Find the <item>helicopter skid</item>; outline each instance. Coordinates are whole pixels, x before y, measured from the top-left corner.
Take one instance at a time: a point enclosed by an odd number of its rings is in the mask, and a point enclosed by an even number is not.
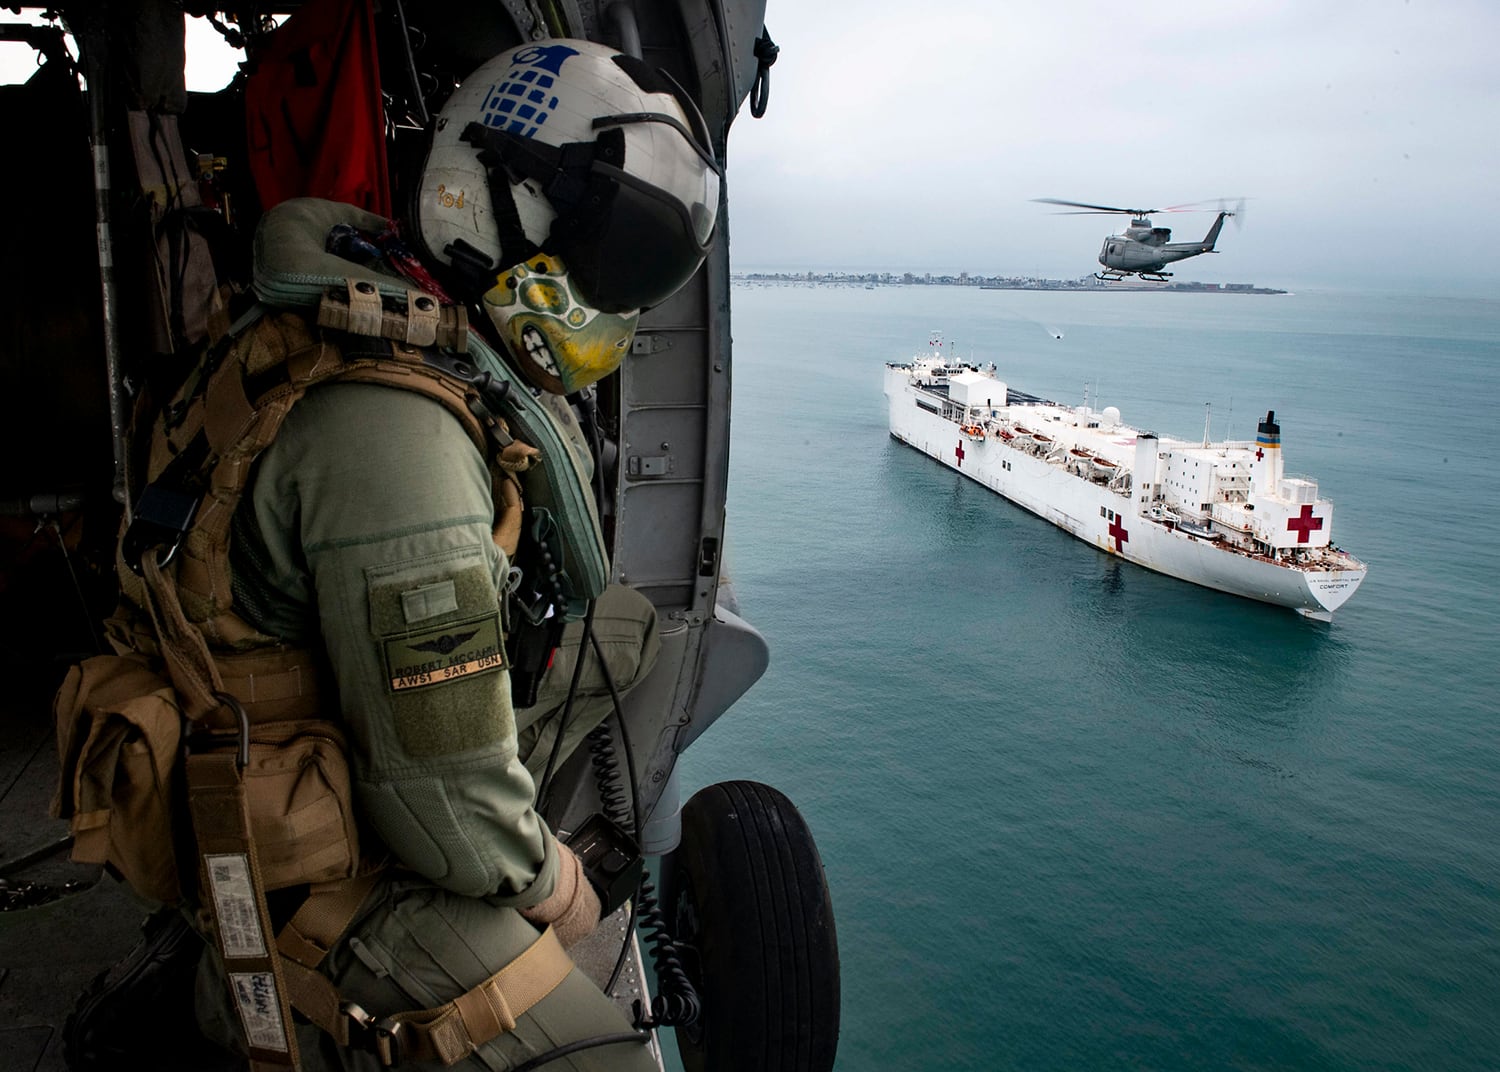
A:
[[[1158,272],[1135,272],[1112,269],[1108,269],[1103,272],[1095,272],[1095,278],[1105,282],[1120,281],[1127,279],[1133,276],[1138,276],[1142,281],[1165,282],[1171,277],[1172,273]]]

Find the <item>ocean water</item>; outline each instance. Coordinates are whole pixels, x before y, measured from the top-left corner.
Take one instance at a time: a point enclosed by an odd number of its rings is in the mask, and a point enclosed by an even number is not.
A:
[[[1034,293],[953,288],[736,285],[732,294],[735,349],[728,562],[742,608],[773,648],[769,673],[683,759],[685,790],[724,778],[757,778],[787,791],[811,824],[828,871],[842,956],[843,1014],[838,1069],[1473,1070],[1500,1068],[1500,605],[1500,450],[1500,301],[1310,293],[1276,296]],[[882,363],[908,360],[937,328],[960,357],[995,363],[1012,386],[1063,402],[1115,405],[1136,426],[1192,438],[1210,413],[1213,437],[1249,438],[1265,409],[1277,411],[1288,473],[1312,474],[1335,504],[1334,540],[1370,564],[1368,580],[1330,625],[1156,575],[1100,553],[888,437]]]

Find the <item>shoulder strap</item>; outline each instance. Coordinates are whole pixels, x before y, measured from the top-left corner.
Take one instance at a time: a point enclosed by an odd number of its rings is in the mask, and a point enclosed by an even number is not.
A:
[[[335,381],[374,383],[424,394],[452,412],[481,451],[487,450],[486,423],[481,419],[483,384],[467,382],[428,357],[427,351],[404,341],[324,333],[297,313],[281,312],[264,317],[232,343],[216,365],[194,380],[156,423],[147,475],[148,484],[124,541],[122,566],[139,571],[139,555],[159,553],[153,543],[181,545],[166,554],[183,613],[214,648],[236,650],[273,643],[233,612],[228,553],[230,525],[259,455],[272,443],[291,408],[310,388]],[[385,327],[366,306],[348,314],[361,326]],[[122,584],[141,602],[140,582],[122,572]],[[419,339],[443,326],[436,317],[416,330]]]

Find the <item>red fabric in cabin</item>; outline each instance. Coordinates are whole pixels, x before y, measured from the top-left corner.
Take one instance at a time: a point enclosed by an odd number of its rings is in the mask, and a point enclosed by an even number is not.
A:
[[[253,55],[246,86],[248,160],[264,210],[292,197],[311,196],[348,203],[389,218],[391,210],[380,80],[371,0],[313,0],[288,18]]]

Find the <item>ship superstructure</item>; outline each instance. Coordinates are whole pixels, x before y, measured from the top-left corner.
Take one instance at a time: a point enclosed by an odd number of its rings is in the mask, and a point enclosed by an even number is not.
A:
[[[1315,480],[1286,473],[1275,413],[1267,412],[1252,441],[1186,442],[1125,425],[1116,407],[1066,406],[1017,391],[997,377],[994,364],[982,367],[946,357],[936,336],[929,351],[904,364],[887,363],[885,377],[891,435],[1105,552],[1171,576],[1233,594],[1291,608],[1308,617],[1327,622],[1363,581],[1367,567],[1332,543],[1333,502],[1320,497]]]

